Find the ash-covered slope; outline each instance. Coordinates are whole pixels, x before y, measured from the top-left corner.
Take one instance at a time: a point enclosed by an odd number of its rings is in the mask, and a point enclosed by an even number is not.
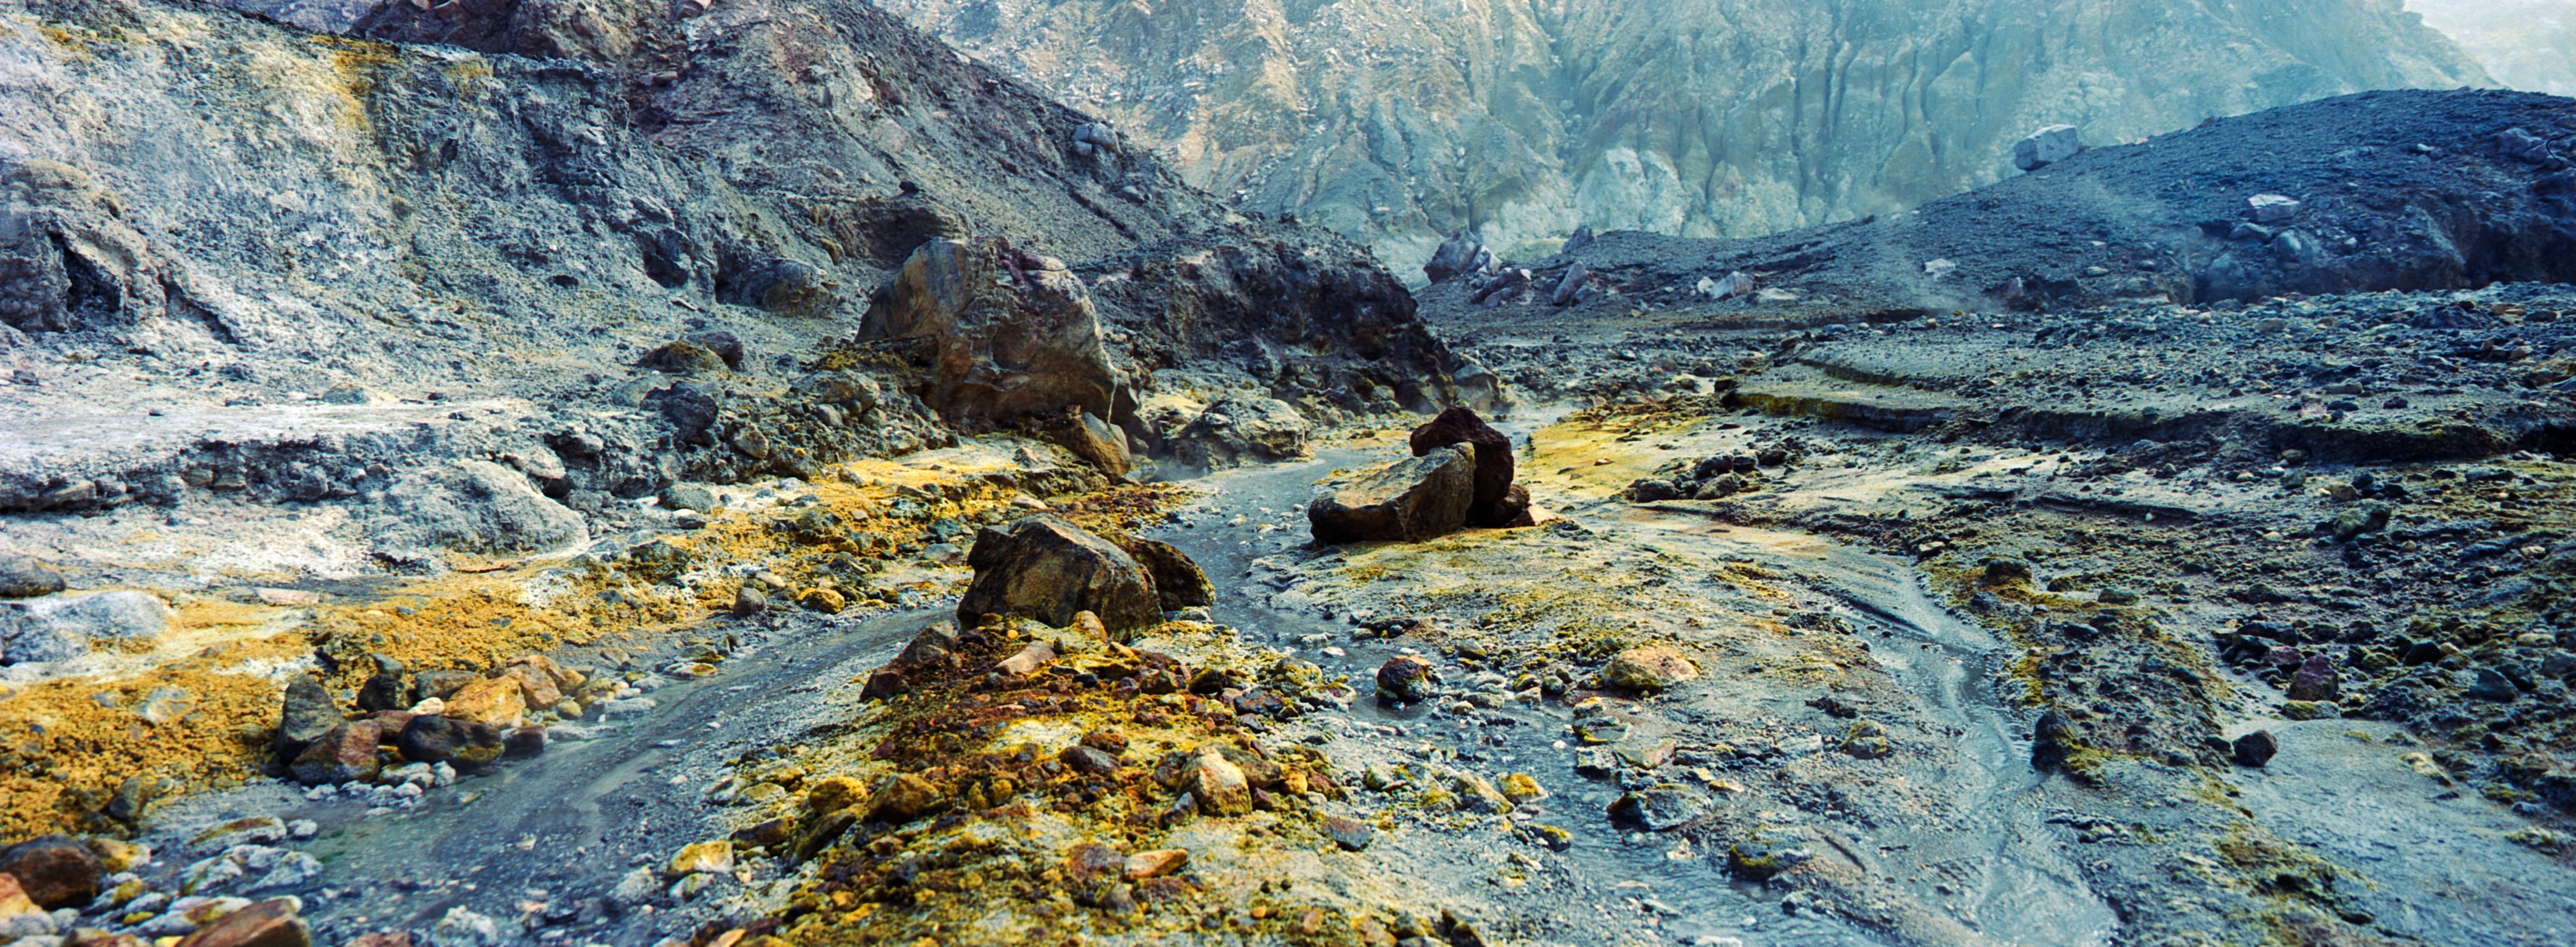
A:
[[[1145,154],[1075,140],[1089,121],[857,0],[811,4],[389,5],[353,18],[367,34],[488,50],[316,35],[209,4],[150,0],[37,0],[0,24],[0,174],[10,188],[0,220],[0,354],[14,378],[0,411],[0,510],[60,510],[234,496],[303,501],[378,498],[405,471],[455,458],[503,462],[560,502],[594,515],[674,481],[793,475],[839,458],[902,451],[947,438],[944,407],[912,397],[925,384],[901,351],[873,361],[821,355],[817,342],[849,340],[876,290],[927,240],[971,236],[1080,262],[1219,228],[1239,243],[1247,225]],[[1409,299],[1354,327],[1328,298],[1324,338],[1403,336],[1409,361],[1308,345],[1314,376],[1342,386],[1427,378],[1442,398],[1441,351],[1411,319]],[[1321,230],[1270,225],[1258,240],[1334,254],[1340,284],[1397,284]],[[1130,407],[1174,354],[1122,336],[1106,352]],[[812,381],[816,368],[870,375],[868,386]],[[310,21],[327,10],[248,5],[254,12]],[[684,335],[695,348],[659,352]]]
[[[2473,288],[2499,281],[2576,282],[2576,99],[2488,90],[2371,92],[2224,119],[2134,145],[2097,148],[2045,168],[1906,212],[1745,240],[1690,240],[1636,232],[1615,233],[1535,265],[1526,289],[1487,291],[1498,280],[1480,274],[1437,284],[1421,296],[1428,309],[1495,312],[1479,319],[1509,319],[1515,307],[1549,305],[1575,265],[1587,271],[1566,294],[1570,304],[1603,314],[1642,306],[1726,319],[2078,307],[2131,299],[2203,303],[2284,294]],[[1737,271],[1751,282],[1726,286]]]
[[[893,0],[887,6],[968,51],[1117,121],[1169,157],[1193,182],[1257,209],[1292,212],[1368,243],[1409,279],[1445,235],[1464,230],[1501,249],[1562,237],[1580,225],[1691,236],[1747,236],[1901,209],[2010,174],[2010,143],[2041,124],[2076,123],[2092,143],[2130,141],[2220,117],[2367,89],[2483,85],[2491,81],[2451,44],[2389,0],[2097,3],[2062,0],[1876,0],[1841,4],[1724,0],[1631,4],[1534,2],[1149,4],[1107,0]]]

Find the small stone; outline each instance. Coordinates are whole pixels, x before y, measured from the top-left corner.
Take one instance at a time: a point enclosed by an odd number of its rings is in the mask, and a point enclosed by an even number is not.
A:
[[[2256,224],[2274,224],[2289,220],[2297,214],[2303,203],[2285,195],[2266,193],[2252,196],[2247,199],[2246,217]]]
[[[1032,643],[1010,657],[998,662],[993,669],[1007,675],[1024,676],[1033,673],[1057,657],[1052,647],[1043,643]]]
[[[1211,749],[1196,759],[1186,774],[1188,790],[1195,798],[1201,811],[1217,816],[1238,815],[1251,811],[1251,788],[1244,771]]]
[[[1067,766],[1080,773],[1092,776],[1112,776],[1120,769],[1120,761],[1110,754],[1089,746],[1078,745],[1064,748],[1059,757]]]
[[[2495,668],[2477,668],[2473,682],[2464,690],[2464,696],[2474,699],[2501,702],[2508,702],[2520,699],[2520,692],[2510,679]]]
[[[262,604],[281,607],[309,607],[321,604],[321,594],[312,591],[262,587],[254,589],[254,594]]]
[[[1729,867],[1737,876],[1750,880],[1767,880],[1810,859],[1812,854],[1789,839],[1766,833],[1758,833],[1729,847]]]
[[[2277,739],[2269,730],[2257,730],[2236,738],[2231,744],[2231,756],[2238,764],[2250,767],[2264,767],[2277,753],[2280,747]]]
[[[1354,852],[1365,850],[1374,841],[1375,829],[1366,822],[1341,816],[1328,816],[1325,821],[1326,834],[1343,850]]]
[[[666,874],[677,876],[699,873],[730,874],[736,865],[732,842],[725,840],[714,840],[695,843],[685,847],[673,857],[666,870]]]
[[[1504,775],[1499,784],[1499,789],[1503,795],[1516,804],[1547,798],[1549,794],[1537,784],[1534,778],[1524,773],[1513,773]]]
[[[847,598],[837,590],[825,588],[814,588],[807,590],[799,596],[798,603],[807,610],[825,614],[837,614],[847,607]]]
[[[2334,701],[2340,697],[2339,676],[2332,660],[2328,655],[2321,653],[2307,656],[2295,674],[2288,688],[2287,698],[2294,701]]]
[[[830,777],[816,782],[806,789],[805,808],[818,814],[834,812],[863,802],[869,797],[866,787],[857,780],[847,777]]]
[[[369,719],[342,724],[311,744],[292,761],[290,770],[296,779],[309,785],[336,784],[353,780],[372,781],[380,770],[377,751],[382,742],[376,721]]]
[[[752,617],[768,612],[769,602],[764,592],[751,585],[745,585],[737,588],[731,610],[736,617]]]
[[[882,781],[870,794],[869,821],[898,824],[910,821],[945,805],[948,801],[938,787],[918,775],[901,774]]]
[[[1128,882],[1159,877],[1173,873],[1186,865],[1189,859],[1189,852],[1181,849],[1162,849],[1141,852],[1127,857],[1124,862],[1123,876]]]
[[[246,817],[217,825],[202,832],[190,840],[188,848],[199,853],[220,852],[240,845],[262,845],[279,841],[287,837],[287,828],[283,821],[274,817]]]
[[[1624,794],[1610,805],[1608,813],[1614,821],[1638,826],[1656,832],[1668,831],[1688,823],[1702,815],[1705,809],[1704,801],[1696,790],[1680,784],[1664,783]]]
[[[1673,648],[1662,646],[1649,646],[1628,649],[1615,655],[1602,671],[1602,680],[1615,686],[1637,690],[1660,690],[1699,677],[1699,672],[1695,665]]]
[[[1467,811],[1492,814],[1508,813],[1514,806],[1514,802],[1485,779],[1474,774],[1461,773],[1452,782],[1452,790],[1457,797],[1459,806]]]
[[[290,679],[286,687],[274,748],[280,756],[291,759],[313,741],[319,739],[343,722],[342,713],[322,686],[311,678],[299,675]]]

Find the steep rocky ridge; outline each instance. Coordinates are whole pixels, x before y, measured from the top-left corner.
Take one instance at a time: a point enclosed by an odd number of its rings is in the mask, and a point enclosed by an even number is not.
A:
[[[828,356],[813,345],[856,329],[869,295],[925,240],[976,233],[1080,261],[1225,225],[1248,226],[1144,154],[1076,145],[1073,132],[1087,120],[863,4],[667,9],[657,5],[402,9],[446,26],[374,10],[359,27],[404,40],[470,41],[494,52],[315,35],[205,4],[67,0],[19,6],[5,40],[15,77],[0,89],[0,155],[10,189],[0,260],[12,276],[1,330],[18,384],[7,401],[0,509],[72,509],[243,492],[259,500],[320,501],[372,497],[420,459],[465,454],[506,462],[578,509],[647,494],[678,478],[722,481],[942,441],[899,357]],[[806,378],[815,369],[873,373],[891,393]],[[1437,346],[1414,345],[1400,375],[1439,377]],[[685,334],[724,363],[666,356],[658,347]],[[1283,224],[1273,239],[1294,245],[1330,236]],[[1367,331],[1405,333],[1406,307]],[[1344,252],[1335,266],[1375,266]],[[1130,349],[1126,362],[1170,358]]]
[[[972,53],[1115,120],[1202,186],[1263,210],[1291,211],[1369,244],[1409,279],[1443,236],[1465,229],[1500,249],[1560,238],[1581,225],[1691,236],[1747,236],[1900,209],[2009,175],[2009,143],[2041,124],[2076,123],[2092,143],[2134,140],[2218,117],[2370,88],[2483,86],[2491,80],[2447,41],[2390,1],[2104,4],[2035,0],[1813,4],[1726,0],[1647,4],[1506,2],[1469,4],[1254,2],[1210,6],[1073,0],[896,0],[887,6]]]

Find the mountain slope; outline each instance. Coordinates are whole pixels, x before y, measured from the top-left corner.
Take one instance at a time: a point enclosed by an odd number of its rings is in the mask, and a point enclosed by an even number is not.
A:
[[[1645,4],[1246,1],[1219,5],[1097,0],[893,0],[887,6],[971,53],[1118,121],[1165,154],[1192,182],[1261,210],[1290,211],[1371,244],[1408,276],[1445,234],[1471,229],[1497,248],[1560,237],[1582,224],[1693,236],[1744,236],[1898,209],[2008,175],[2011,142],[2040,124],[2076,123],[2092,143],[2132,140],[2223,116],[2365,89],[2489,84],[2477,66],[2390,1],[2101,4],[2063,0],[1872,0],[1827,4],[1716,0]]]

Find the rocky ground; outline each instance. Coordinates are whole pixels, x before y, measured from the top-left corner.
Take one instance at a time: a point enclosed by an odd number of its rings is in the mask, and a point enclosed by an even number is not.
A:
[[[2482,93],[2354,96],[2103,150],[1895,219],[1734,242],[1613,233],[1544,262],[1479,259],[1417,295],[1348,241],[1293,222],[1230,215],[1100,130],[861,6],[829,11],[847,34],[779,27],[766,9],[465,11],[471,52],[309,35],[213,7],[72,3],[10,19],[10,47],[52,91],[6,86],[11,133],[0,467],[0,932],[32,944],[608,944],[1153,942],[1866,944],[2547,943],[2572,926],[2568,704],[2576,292],[2567,287],[2566,100]],[[249,131],[144,141],[90,115],[187,126],[199,101]],[[274,198],[260,215],[173,172],[209,160]],[[436,23],[379,9],[367,29],[407,40]],[[331,214],[397,223],[340,247]],[[340,153],[362,171],[290,186]]]

